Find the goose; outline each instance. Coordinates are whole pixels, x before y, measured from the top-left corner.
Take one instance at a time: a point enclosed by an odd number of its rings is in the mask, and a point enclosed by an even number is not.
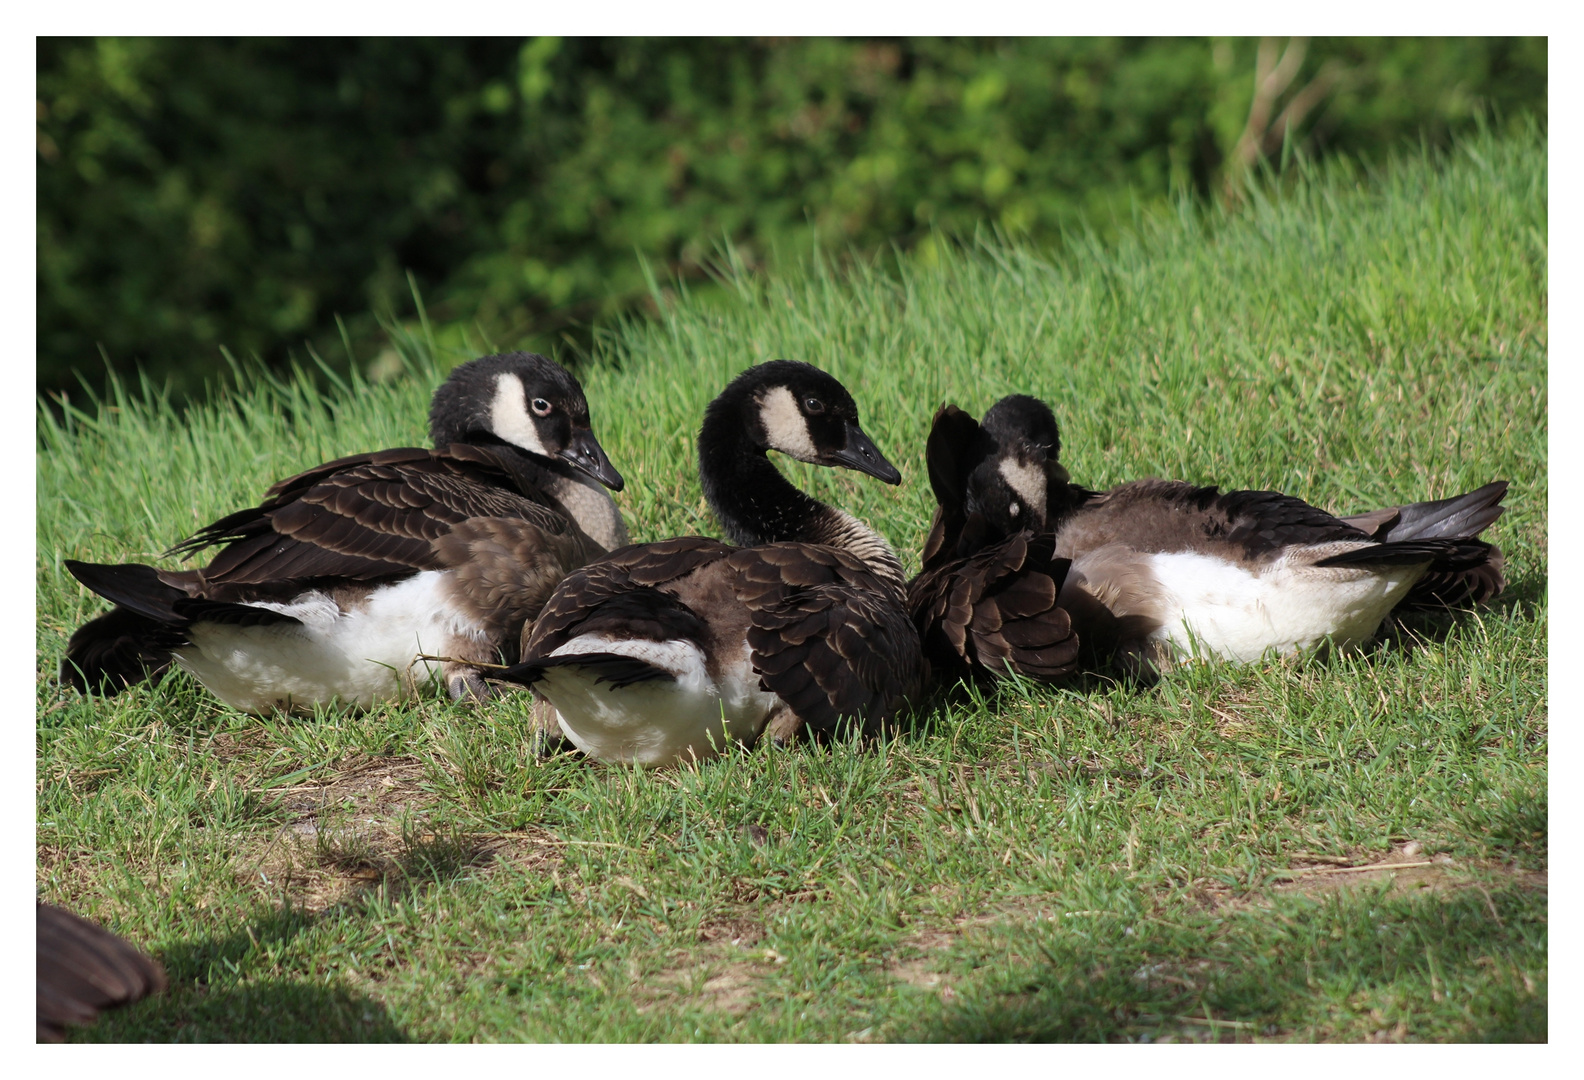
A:
[[[933,675],[946,682],[982,672],[998,676],[1010,673],[1047,682],[1072,672],[1078,661],[1079,641],[1069,613],[1056,602],[1070,563],[1054,557],[1054,537],[1051,533],[1031,531],[1009,517],[997,524],[967,504],[969,478],[997,450],[994,442],[971,416],[950,403],[937,410],[926,445],[926,462],[937,505],[922,555],[922,568],[907,586],[907,610],[918,631]]]
[[[38,1042],[65,1042],[67,1027],[91,1024],[106,1009],[123,1006],[167,989],[166,975],[160,964],[118,936],[100,926],[63,909],[37,902],[37,1002],[36,1025]]]
[[[826,736],[853,724],[871,734],[891,720],[922,685],[924,668],[918,637],[904,610],[902,565],[887,541],[865,523],[800,491],[785,479],[766,455],[772,449],[804,462],[855,469],[893,485],[902,479],[860,427],[857,406],[841,382],[808,363],[777,359],[748,369],[734,378],[707,408],[698,439],[699,473],[707,501],[731,543],[692,535],[621,548],[569,575],[550,598],[524,646],[521,663],[501,674],[506,681],[532,686],[555,711],[549,720],[574,746],[593,758],[646,765],[702,760],[722,752],[730,738],[750,749],[765,734],[784,746],[800,734]]]
[[[1026,528],[1053,533],[1055,558],[1071,560],[1057,603],[1071,614],[1090,657],[1111,650],[1125,669],[1144,676],[1190,654],[1249,663],[1271,652],[1289,655],[1327,643],[1341,651],[1355,651],[1373,639],[1388,616],[1401,606],[1480,602],[1503,588],[1501,552],[1476,536],[1503,513],[1504,480],[1452,498],[1385,508],[1343,520],[1287,494],[1270,491],[1229,491],[1177,481],[1144,478],[1098,493],[1074,484],[1057,459],[1060,445],[1053,413],[1045,403],[1025,395],[1011,395],[986,412],[981,431],[996,449],[977,464],[969,477],[964,505],[996,529]]]
[[[274,484],[262,504],[222,517],[166,553],[188,557],[210,546],[224,545],[203,570],[168,570],[142,564],[64,563],[78,581],[117,606],[79,628],[69,641],[60,676],[77,689],[109,695],[167,669],[173,660],[225,703],[244,712],[307,712],[335,700],[360,707],[415,696],[436,668],[453,700],[479,700],[490,693],[475,664],[495,661],[503,648],[515,657],[518,635],[566,572],[630,541],[624,523],[606,488],[621,490],[623,482],[593,434],[583,390],[572,374],[537,354],[512,353],[481,357],[456,367],[435,393],[429,419],[435,449],[399,448],[339,458]],[[429,654],[448,658],[431,668]]]

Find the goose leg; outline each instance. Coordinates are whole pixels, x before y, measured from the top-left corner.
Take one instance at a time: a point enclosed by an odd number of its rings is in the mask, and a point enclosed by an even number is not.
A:
[[[439,663],[440,678],[452,701],[461,704],[478,704],[488,702],[494,696],[477,664],[489,664],[499,659],[495,647],[480,637],[458,633],[442,643],[441,655],[447,658]]]
[[[804,722],[787,706],[783,704],[774,711],[764,727],[764,734],[770,738],[776,747],[785,748],[795,744]]]
[[[559,721],[559,713],[549,701],[535,694],[531,711],[534,733],[531,742],[531,750],[537,758],[546,758],[573,748],[562,732]]]
[[[460,663],[448,662],[443,666],[442,673],[451,701],[461,704],[481,704],[491,699],[492,692],[477,669]]]

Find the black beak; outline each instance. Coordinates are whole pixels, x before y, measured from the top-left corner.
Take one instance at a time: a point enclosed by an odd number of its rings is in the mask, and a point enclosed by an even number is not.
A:
[[[615,469],[590,429],[575,430],[567,446],[557,456],[589,475],[612,490],[621,492],[625,481]]]
[[[866,473],[892,485],[901,484],[901,474],[880,452],[856,424],[848,424],[846,428],[846,445],[831,455],[834,463]]]

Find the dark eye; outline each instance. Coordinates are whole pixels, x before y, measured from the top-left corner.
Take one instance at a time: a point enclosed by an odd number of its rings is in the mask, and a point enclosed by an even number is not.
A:
[[[821,414],[824,410],[824,406],[822,402],[816,398],[810,397],[805,399],[804,408],[807,413],[813,415]]]
[[[552,406],[546,399],[540,398],[534,398],[531,403],[531,408],[534,414],[541,417],[546,416],[552,411]]]
[[[1021,507],[1016,501],[1010,503],[1009,510],[1011,516],[1015,518],[1021,513]]]

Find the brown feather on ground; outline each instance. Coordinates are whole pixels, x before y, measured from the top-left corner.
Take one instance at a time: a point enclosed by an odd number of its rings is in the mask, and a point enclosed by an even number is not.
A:
[[[67,1027],[91,1024],[102,1011],[125,1005],[166,989],[167,981],[162,965],[106,929],[60,908],[38,902],[37,907],[37,1041],[42,1042],[64,1042]]]

